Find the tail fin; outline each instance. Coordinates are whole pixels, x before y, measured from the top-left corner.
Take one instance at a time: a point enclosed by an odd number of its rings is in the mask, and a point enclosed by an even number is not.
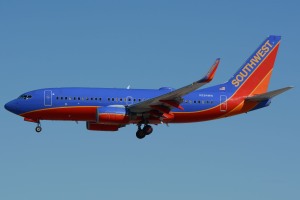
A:
[[[247,60],[241,67],[228,82],[226,85],[234,91],[239,90],[240,95],[244,95],[246,96],[265,93],[267,91],[275,61],[280,42],[282,36],[269,36],[256,50]]]

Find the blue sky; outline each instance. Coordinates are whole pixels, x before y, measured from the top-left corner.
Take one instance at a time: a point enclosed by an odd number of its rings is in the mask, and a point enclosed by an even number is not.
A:
[[[230,200],[251,199],[299,199],[300,159],[298,106],[297,101],[300,97],[298,92],[299,80],[299,1],[254,1],[239,1],[20,1],[0,1],[0,48],[1,86],[0,169],[0,199],[138,199],[226,199]],[[208,85],[225,82],[269,34],[282,35],[282,40],[271,82],[270,90],[292,85],[296,88],[276,98],[268,108],[231,118],[208,122],[155,127],[155,132],[144,140],[137,140],[135,136],[136,126],[129,126],[116,133],[86,131],[84,123],[44,121],[42,134],[35,134],[35,124],[24,122],[21,118],[6,111],[2,105],[24,92],[39,88],[71,86],[106,87],[158,88],[162,86],[180,87],[201,78],[217,57],[222,59],[214,81]]]

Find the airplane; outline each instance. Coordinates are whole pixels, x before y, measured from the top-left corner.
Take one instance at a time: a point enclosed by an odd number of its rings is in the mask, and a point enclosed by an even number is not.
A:
[[[262,43],[238,70],[227,82],[202,89],[198,89],[208,83],[213,79],[221,59],[216,60],[206,75],[201,79],[178,89],[174,89],[169,87],[162,87],[158,89],[103,88],[82,88],[78,87],[68,88],[47,88],[35,90],[22,94],[17,98],[5,104],[5,108],[9,111],[24,118],[25,121],[37,123],[36,132],[42,132],[41,120],[50,120],[85,121],[87,130],[102,131],[118,131],[118,129],[130,124],[137,124],[136,138],[142,139],[153,132],[152,125],[176,123],[184,123],[199,122],[223,118],[232,116],[263,108],[269,106],[272,98],[292,88],[293,87],[286,87],[268,92],[268,88],[281,39],[281,36],[270,35]]]

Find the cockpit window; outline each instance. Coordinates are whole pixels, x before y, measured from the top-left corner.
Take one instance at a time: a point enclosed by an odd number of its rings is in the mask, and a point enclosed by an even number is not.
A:
[[[18,97],[26,100],[27,100],[33,97],[30,95],[29,95],[24,94]]]

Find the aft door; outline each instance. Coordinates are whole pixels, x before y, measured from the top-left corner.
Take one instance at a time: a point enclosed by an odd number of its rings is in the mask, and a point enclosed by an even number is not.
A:
[[[226,112],[227,110],[227,96],[225,95],[220,95],[220,111],[222,112]]]
[[[44,105],[47,106],[52,106],[52,91],[50,90],[45,90],[44,93]]]

